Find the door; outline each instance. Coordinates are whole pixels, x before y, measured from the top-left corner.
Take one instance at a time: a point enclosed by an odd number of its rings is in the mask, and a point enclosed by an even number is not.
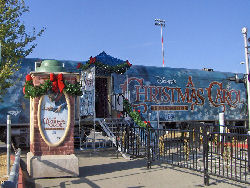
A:
[[[95,103],[96,117],[99,118],[107,118],[109,116],[108,107],[108,91],[107,86],[108,88],[108,83],[107,78],[97,77],[96,76],[95,83],[95,89],[96,93],[95,94]]]

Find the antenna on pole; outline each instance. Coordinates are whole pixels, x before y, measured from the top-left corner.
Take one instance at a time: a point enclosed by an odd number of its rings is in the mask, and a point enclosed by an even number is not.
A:
[[[155,19],[155,25],[157,26],[161,26],[161,35],[162,49],[163,62],[162,66],[163,64],[163,67],[165,67],[164,60],[164,52],[163,41],[162,28],[165,27],[165,20],[157,19]]]

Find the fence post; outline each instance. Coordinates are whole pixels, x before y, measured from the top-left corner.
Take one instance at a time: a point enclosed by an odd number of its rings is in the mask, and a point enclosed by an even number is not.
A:
[[[247,135],[247,141],[248,155],[248,172],[250,172],[250,135]]]
[[[127,124],[126,127],[126,140],[125,138],[126,142],[125,141],[126,145],[126,150],[125,151],[126,153],[129,152],[129,141],[130,143],[129,136],[129,128]]]
[[[147,137],[147,169],[151,168],[151,161],[150,146],[150,131],[149,126],[146,127],[146,131],[147,135],[146,133]]]
[[[209,181],[208,168],[208,147],[209,149],[208,144],[208,130],[206,125],[204,125],[203,130],[203,156],[204,172],[204,183],[207,187],[209,185]]]
[[[11,144],[11,120],[10,115],[7,115],[7,174],[9,177],[10,173],[10,152],[11,146],[10,148]]]
[[[120,143],[121,148],[120,148],[122,152],[122,149],[122,141],[119,134],[120,134],[120,125],[118,122],[116,130],[116,148],[117,158],[118,160],[119,148],[119,141],[121,143],[121,145]]]

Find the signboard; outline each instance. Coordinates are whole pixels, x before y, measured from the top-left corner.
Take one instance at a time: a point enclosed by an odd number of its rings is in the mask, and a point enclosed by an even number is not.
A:
[[[45,142],[50,146],[57,146],[61,144],[64,140],[66,136],[69,129],[70,121],[70,109],[68,108],[70,105],[68,95],[65,93],[50,93],[52,94],[42,96],[40,99],[39,103],[38,116],[38,122],[40,133]]]
[[[93,67],[87,70],[83,71],[82,70],[81,77],[82,87],[82,91],[83,95],[80,98],[80,116],[94,116],[95,110],[95,67]]]
[[[144,117],[147,118],[149,112],[151,115],[151,120],[156,121],[158,111],[160,121],[176,121],[197,120],[201,121],[210,120],[218,120],[218,115],[221,111],[225,113],[225,119],[229,120],[246,119],[246,110],[245,112],[246,104],[245,84],[232,82],[228,78],[234,76],[234,73],[210,72],[198,70],[175,68],[150,67],[140,66],[133,66],[127,71],[128,79],[128,84],[127,82],[126,75],[113,75],[115,89],[114,87],[115,93],[125,93],[127,86],[130,93],[130,101],[135,109],[139,109]],[[243,78],[243,74],[238,76]]]

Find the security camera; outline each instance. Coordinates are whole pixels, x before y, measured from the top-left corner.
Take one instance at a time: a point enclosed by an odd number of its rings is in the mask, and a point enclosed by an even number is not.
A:
[[[244,27],[242,29],[242,34],[246,34],[247,33],[247,29],[248,28]]]
[[[248,38],[248,42],[250,43],[250,38]]]
[[[242,61],[241,63],[240,61],[240,64],[244,64],[246,63]]]

